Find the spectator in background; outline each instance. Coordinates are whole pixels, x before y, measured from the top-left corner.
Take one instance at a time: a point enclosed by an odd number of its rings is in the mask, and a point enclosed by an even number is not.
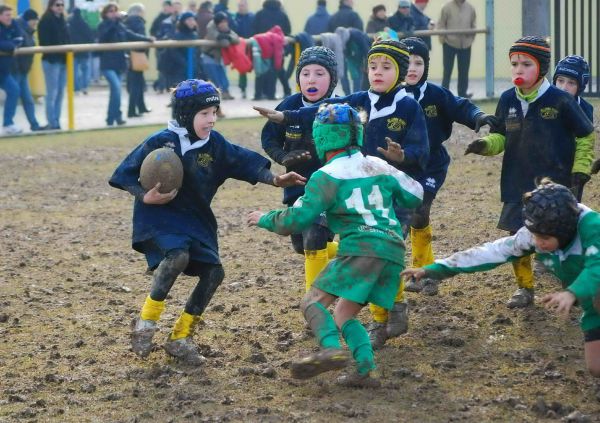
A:
[[[33,61],[33,55],[22,55],[16,56],[14,73],[14,77],[19,87],[20,97],[31,131],[37,131],[47,129],[40,127],[35,115],[35,104],[31,92],[29,84],[28,77]],[[39,17],[36,11],[28,8],[16,22],[23,37],[22,47],[32,47],[36,45],[34,35],[39,21]]]
[[[164,20],[168,18],[172,15],[174,9],[171,0],[165,0],[162,4],[162,9],[158,16],[153,21],[150,30],[150,36],[160,39],[161,26]],[[153,87],[156,92],[162,93],[166,88],[166,82],[165,77],[159,66],[161,54],[164,52],[164,49],[155,49],[155,53],[158,73],[158,79],[154,82]]]
[[[89,44],[94,43],[94,35],[92,30],[83,17],[79,8],[74,8],[71,16],[68,20],[68,26],[71,42],[74,44]],[[91,72],[91,52],[81,52],[74,54],[74,63],[75,91],[87,94]]]
[[[213,10],[215,14],[219,12],[224,12],[227,16],[229,28],[237,32],[237,28],[236,30],[235,25],[234,15],[229,11],[229,6],[228,8],[229,1],[227,0],[219,0],[218,4],[215,5]]]
[[[127,122],[122,119],[121,104],[121,76],[128,68],[124,50],[116,50],[114,51],[102,51],[100,58],[100,64],[102,73],[109,85],[110,89],[107,117],[106,122],[108,126],[112,126],[113,124],[122,125]],[[121,21],[121,17],[117,3],[108,2],[103,8],[101,13],[102,21],[98,27],[98,31],[99,43],[114,43],[130,41],[152,41],[152,39],[135,33],[126,28]]]
[[[9,135],[14,135],[22,132],[21,128],[15,125],[13,120],[16,113],[17,104],[20,93],[18,85],[11,73],[14,65],[14,58],[13,53],[23,42],[23,35],[12,16],[12,8],[5,5],[0,5],[0,51],[9,54],[0,56],[0,88],[6,92],[6,98],[4,106],[3,127],[3,133]]]
[[[414,30],[431,30],[435,28],[435,22],[431,20],[431,18],[424,14],[424,10],[427,5],[429,0],[414,0],[414,4],[411,4],[410,13],[414,23]],[[432,47],[430,36],[419,36],[427,45],[430,51]]]
[[[137,117],[144,113],[152,111],[145,105],[144,93],[146,88],[146,84],[143,71],[133,71],[130,65],[127,70],[127,89],[129,94],[128,109],[128,117],[132,118]],[[127,12],[127,17],[124,22],[125,27],[132,32],[146,38],[145,21],[144,17],[145,13],[145,6],[140,3],[134,3],[129,8]],[[148,55],[148,50],[135,50]]]
[[[44,73],[46,89],[46,115],[48,123],[48,129],[60,129],[60,118],[64,93],[66,82],[66,53],[44,53],[42,57],[42,64]],[[70,43],[70,38],[64,13],[65,5],[65,0],[49,0],[47,7],[39,22],[38,29],[38,37],[40,46],[64,45]]]
[[[372,8],[372,13],[367,24],[366,32],[369,34],[377,33],[385,30],[385,28],[389,26],[386,11],[385,5],[379,4]]]
[[[188,47],[176,48],[167,49],[163,57],[165,64],[168,83],[169,88],[173,88],[182,81],[198,77],[198,72],[196,48],[193,49],[194,53],[192,56],[192,64],[189,63],[188,52]],[[197,39],[197,24],[194,13],[189,12],[184,12],[178,18],[177,29],[173,40],[193,40]],[[188,65],[192,66],[192,75],[188,75]]]
[[[328,30],[330,15],[327,10],[326,5],[327,5],[326,0],[317,0],[317,9],[315,13],[309,17],[305,25],[304,31],[311,35],[318,35],[324,32],[327,32]]]
[[[188,6],[186,11],[188,11],[194,14],[195,15],[198,11],[197,3],[196,0],[192,0],[188,1]]]
[[[399,33],[399,37],[402,38],[410,37],[415,29],[414,22],[410,15],[410,11],[411,3],[409,0],[400,0],[398,4],[398,8],[395,14],[390,17],[388,21],[390,28]]]
[[[173,6],[171,15],[164,19],[161,23],[157,38],[165,40],[168,39],[173,39],[175,34],[179,16],[183,10],[183,4],[179,1],[172,1],[172,6]]]
[[[225,68],[222,63],[221,48],[227,47],[231,44],[239,44],[239,38],[237,34],[229,28],[229,24],[227,14],[223,12],[219,12],[214,15],[213,20],[207,25],[207,34],[205,38],[208,40],[214,40],[218,42],[217,47],[203,47],[203,68],[211,82],[217,86],[221,92],[221,98],[224,100],[233,100],[234,98],[229,92],[229,81],[227,77]]]
[[[211,1],[204,1],[200,6],[199,10],[196,16],[197,26],[197,30],[199,39],[204,39],[206,36],[206,28],[208,24],[212,20],[214,16],[213,11],[213,5]]]
[[[467,93],[468,85],[468,75],[470,66],[471,50],[471,46],[474,40],[474,34],[466,35],[450,35],[440,36],[440,40],[443,45],[443,75],[442,86],[448,89],[453,69],[455,57],[457,58],[458,70],[458,76],[457,93],[459,97],[471,98],[473,94]],[[476,13],[474,8],[470,3],[465,0],[450,0],[443,6],[438,24],[438,29],[450,29],[454,30],[467,29],[474,29],[476,24]]]
[[[355,28],[363,31],[364,29],[363,22],[359,15],[353,10],[354,0],[340,0],[339,6],[339,10],[330,17],[328,28],[330,32],[335,32],[336,27]]]
[[[253,29],[255,16],[254,13],[249,12],[248,1],[246,0],[238,0],[238,9],[234,19],[235,19],[235,25],[237,34],[244,39],[248,39],[254,35]],[[239,87],[242,93],[242,99],[247,97],[246,91],[247,87],[247,73],[241,73],[239,79]]]

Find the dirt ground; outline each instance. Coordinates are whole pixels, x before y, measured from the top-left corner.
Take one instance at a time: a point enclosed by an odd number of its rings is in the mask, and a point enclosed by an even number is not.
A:
[[[277,188],[227,181],[213,203],[220,227],[220,249],[227,276],[209,306],[196,339],[208,360],[202,368],[190,368],[168,359],[161,346],[196,281],[188,277],[179,278],[171,292],[152,354],[144,361],[129,351],[129,324],[139,311],[150,285],[143,257],[130,248],[132,198],[128,194],[109,187],[106,181],[119,161],[151,130],[142,128],[5,140],[0,141],[0,250],[0,422],[126,422],[253,421],[270,422],[341,421],[471,422],[600,421],[600,385],[584,371],[582,335],[577,325],[577,312],[565,321],[545,311],[539,304],[526,310],[509,310],[503,305],[515,288],[510,265],[483,274],[459,276],[442,284],[439,296],[430,297],[409,293],[411,319],[409,333],[392,341],[376,355],[382,387],[376,390],[352,390],[335,386],[333,373],[307,381],[290,379],[289,361],[315,349],[314,339],[306,335],[298,304],[303,292],[303,259],[292,251],[289,240],[261,230],[245,227],[245,214],[252,210],[279,207],[281,194]],[[475,134],[459,126],[448,144],[453,160],[448,179],[432,209],[435,256],[439,257],[505,234],[495,228],[501,206],[499,200],[500,157],[462,156],[465,145]],[[234,142],[259,150],[260,120],[220,121],[217,127]],[[587,185],[583,202],[596,209],[600,208],[600,178],[596,177]],[[550,277],[536,280],[537,296],[559,288]]]

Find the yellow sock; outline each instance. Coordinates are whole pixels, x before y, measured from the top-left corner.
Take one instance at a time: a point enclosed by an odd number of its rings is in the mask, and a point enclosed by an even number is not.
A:
[[[195,316],[188,313],[184,311],[180,316],[174,325],[173,330],[171,334],[170,339],[174,340],[183,338],[192,335],[195,324],[199,319],[199,316]]]
[[[339,246],[338,242],[334,241],[330,242],[327,242],[327,247],[328,259],[330,260],[336,257],[337,256],[338,246]]]
[[[520,288],[524,288],[533,289],[533,275],[531,259],[531,255],[527,255],[529,256],[522,257],[512,262],[512,264],[517,283]]]
[[[369,309],[373,318],[374,321],[380,323],[386,323],[388,319],[388,311],[385,309],[381,307],[371,303],[369,305]]]
[[[412,267],[416,267],[418,268],[433,263],[434,259],[431,241],[432,237],[432,230],[430,224],[428,226],[422,229],[417,229],[412,226],[410,235],[411,239],[412,257]]]
[[[149,295],[146,298],[140,314],[141,319],[145,320],[149,320],[158,321],[161,315],[165,308],[165,300],[160,301],[156,301],[151,299]]]
[[[328,248],[320,250],[305,251],[305,285],[307,293],[311,287],[314,281],[319,274],[326,266],[329,260],[328,257]]]
[[[405,298],[404,291],[404,282],[403,278],[401,278],[397,293],[396,294],[394,301],[395,303],[402,302],[403,302]]]

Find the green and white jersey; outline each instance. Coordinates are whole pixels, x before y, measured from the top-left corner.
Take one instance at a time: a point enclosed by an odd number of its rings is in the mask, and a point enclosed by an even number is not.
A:
[[[571,243],[564,249],[551,252],[544,252],[536,250],[532,235],[527,228],[523,227],[515,235],[499,239],[464,251],[458,252],[423,268],[427,271],[427,276],[441,279],[453,276],[459,273],[471,273],[488,270],[515,259],[535,252],[537,256],[548,269],[561,280],[563,287],[575,295],[584,312],[581,322],[582,330],[589,330],[600,326],[600,317],[593,307],[592,302],[600,287],[600,214],[585,206],[580,204],[581,213],[579,219],[577,234]]]
[[[393,203],[405,208],[415,208],[422,203],[423,189],[419,183],[381,159],[357,152],[349,156],[344,152],[335,156],[311,176],[305,188],[305,194],[296,201],[293,206],[286,209],[271,211],[260,219],[258,226],[282,235],[297,233],[310,226],[322,212],[326,213],[329,228],[340,236],[338,254],[342,256],[359,256],[376,257],[403,264],[405,248],[400,224],[394,212]]]

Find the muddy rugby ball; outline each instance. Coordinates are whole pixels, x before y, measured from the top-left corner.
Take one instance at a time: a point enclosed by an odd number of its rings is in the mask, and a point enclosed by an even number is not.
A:
[[[181,160],[172,149],[163,147],[155,150],[148,154],[141,165],[140,174],[140,184],[147,191],[151,189],[159,182],[161,183],[159,190],[160,193],[167,193],[173,190],[181,187],[183,179],[183,168]]]

